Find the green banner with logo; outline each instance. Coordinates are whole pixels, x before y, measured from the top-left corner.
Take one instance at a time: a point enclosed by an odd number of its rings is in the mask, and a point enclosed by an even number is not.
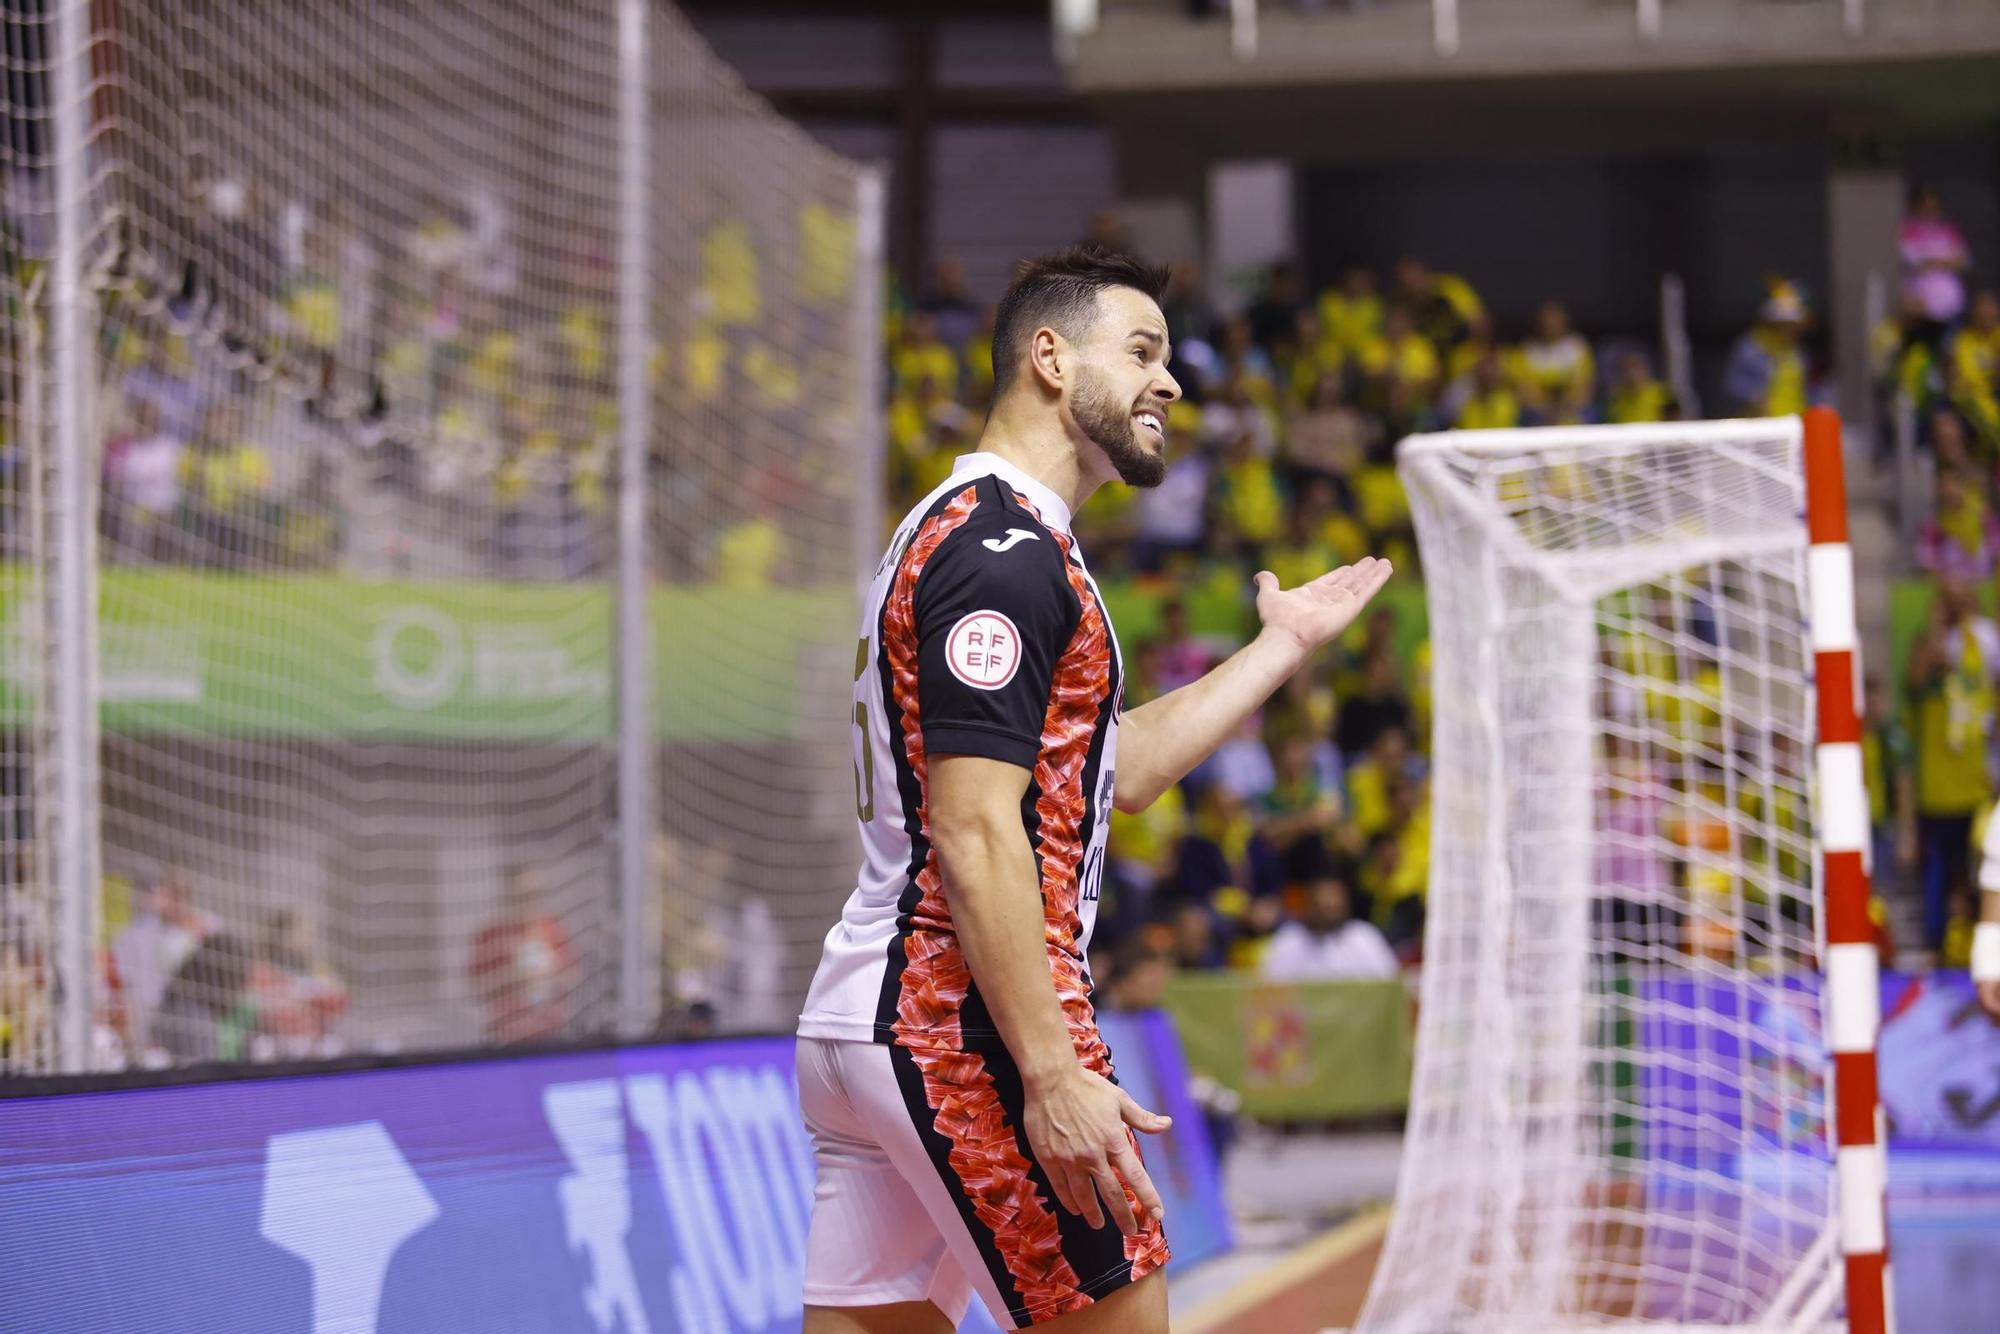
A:
[[[609,587],[491,582],[368,581],[321,575],[243,575],[179,570],[108,568],[100,576],[99,685],[106,731],[222,736],[584,743],[608,739],[615,721],[613,607]],[[779,740],[798,734],[807,672],[841,672],[852,660],[853,608],[846,588],[742,591],[697,585],[656,589],[649,598],[657,686],[653,726],[664,739]],[[7,651],[0,683],[0,717],[19,721],[28,709],[36,658],[18,600],[4,605]],[[838,678],[826,686],[837,704],[849,684]]]
[[[1401,980],[1276,984],[1244,972],[1181,973],[1168,988],[1164,1005],[1175,1020],[1191,1070],[1239,1093],[1244,1114],[1259,1120],[1322,1121],[1395,1113],[1407,1108],[1413,1047],[1411,1008]]]
[[[215,736],[592,743],[612,736],[615,703],[613,599],[609,585],[383,579],[314,574],[242,574],[181,569],[108,567],[100,572],[99,682],[105,731],[126,734],[178,733]],[[796,736],[813,698],[838,719],[851,679],[855,610],[846,586],[748,591],[695,585],[658,587],[649,598],[656,677],[653,730],[666,740],[777,740]],[[0,580],[0,722],[20,722],[31,710],[36,656],[15,579]],[[1155,632],[1164,591],[1143,581],[1114,581],[1103,589],[1127,652]],[[1238,636],[1249,613],[1238,591],[1198,590],[1189,603],[1197,633]],[[1399,608],[1404,632],[1422,635],[1421,601]]]

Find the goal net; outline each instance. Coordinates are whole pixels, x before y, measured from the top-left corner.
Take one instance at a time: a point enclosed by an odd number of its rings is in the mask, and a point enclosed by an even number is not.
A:
[[[1434,648],[1433,848],[1414,1084],[1395,1213],[1362,1323],[1367,1334],[1524,1334],[1603,1327],[1817,1329],[1840,1309],[1843,1290],[1823,903],[1814,836],[1817,734],[1804,438],[1797,418],[1713,423],[1443,434],[1406,441],[1400,463],[1421,542]]]
[[[875,267],[860,172],[752,98],[674,9],[650,0],[318,0],[311,4],[192,0],[48,0],[8,18],[7,75],[30,111],[6,151],[9,394],[19,487],[9,495],[7,573],[48,567],[65,514],[52,476],[89,469],[90,692],[94,863],[84,872],[93,977],[60,977],[79,925],[61,846],[57,581],[9,597],[8,777],[1,891],[0,964],[15,1000],[0,1072],[259,1058],[789,1025],[827,918],[852,883],[846,700],[859,526],[871,515]],[[69,217],[80,248],[86,347],[52,349],[47,283]],[[621,860],[620,748],[636,748],[655,795],[638,884]],[[79,374],[86,383],[81,464],[29,413]],[[57,1044],[61,1008],[88,989],[96,1054]],[[621,644],[644,656],[647,735],[618,687]],[[635,536],[643,543],[645,588],[617,578]],[[627,431],[639,431],[640,468],[620,477]],[[64,23],[85,25],[85,51],[63,48]],[[640,1003],[621,1005],[621,982],[636,971]]]

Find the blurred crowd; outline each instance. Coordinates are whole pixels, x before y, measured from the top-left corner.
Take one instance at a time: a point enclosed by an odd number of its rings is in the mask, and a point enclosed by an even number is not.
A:
[[[1183,398],[1170,408],[1167,478],[1155,491],[1104,487],[1076,519],[1096,574],[1116,591],[1133,703],[1195,680],[1254,633],[1250,575],[1270,568],[1287,587],[1366,554],[1390,557],[1401,576],[1362,621],[1294,678],[1207,763],[1141,815],[1116,814],[1092,969],[1111,1004],[1151,1005],[1176,970],[1231,967],[1283,978],[1386,977],[1419,962],[1430,849],[1430,660],[1411,517],[1393,463],[1396,442],[1419,430],[1677,420],[1688,408],[1642,342],[1586,338],[1553,296],[1519,328],[1500,327],[1470,279],[1407,256],[1385,272],[1352,266],[1316,292],[1285,262],[1224,309],[1196,267],[1178,264],[1164,301]],[[602,573],[615,419],[604,257],[585,245],[563,254],[552,284],[520,280],[480,208],[439,201],[393,247],[360,236],[344,212],[263,220],[266,259],[287,274],[283,297],[246,324],[220,320],[229,292],[191,267],[149,316],[107,320],[103,518],[108,559],[221,568],[323,568],[347,563],[356,514],[386,493],[406,538],[426,524],[451,536],[471,572],[540,579]],[[1884,396],[1914,404],[1936,491],[1914,555],[1935,590],[1903,656],[1869,680],[1866,746],[1878,887],[1921,903],[1921,948],[1962,965],[1975,911],[1976,843],[2000,773],[2000,627],[1990,615],[2000,551],[2000,296],[1967,283],[1974,259],[1935,192],[1919,188],[1903,228],[1904,302],[1876,339]],[[658,414],[653,505],[662,575],[754,588],[812,578],[797,518],[827,504],[829,532],[852,524],[851,477],[835,479],[845,406],[829,386],[862,382],[830,360],[851,303],[852,219],[808,202],[783,260],[726,209],[704,216],[687,300],[653,359]],[[320,1050],[332,1041],[347,995],[307,924],[285,911],[226,925],[198,910],[183,872],[135,888],[107,946],[105,1028],[138,1060]],[[886,311],[887,512],[896,514],[938,483],[977,438],[993,393],[992,308],[946,260],[910,293],[892,288]],[[462,972],[493,1041],[555,1037],[572,1031],[577,948],[521,870],[476,938]],[[668,896],[664,1001],[673,1034],[706,1031],[719,997],[757,995],[778,1016],[783,984],[759,959],[784,945],[771,921],[680,920]],[[1813,315],[1799,286],[1773,279],[1723,367],[1719,409],[1730,415],[1790,414],[1824,393],[1806,338]],[[0,1055],[34,1031],[45,961],[21,939],[0,940]],[[298,393],[244,393],[259,327],[306,369]],[[1123,247],[1118,219],[1103,215],[1083,239]],[[787,336],[765,333],[782,302]],[[1884,949],[1892,914],[1877,900]]]
[[[103,524],[107,560],[238,569],[365,567],[370,572],[572,580],[608,573],[618,420],[610,236],[579,217],[556,238],[522,233],[539,221],[481,193],[431,195],[407,228],[363,230],[349,206],[271,202],[251,183],[223,180],[204,190],[217,245],[112,287],[102,328]],[[829,481],[853,476],[852,431],[861,380],[851,346],[854,220],[838,201],[790,200],[784,217],[755,216],[715,194],[660,222],[685,227],[692,263],[657,275],[649,500],[656,573],[667,579],[718,579],[746,587],[810,582],[818,563],[799,535],[815,523],[834,534],[852,492]]]
[[[380,982],[379,947],[350,940],[333,949],[324,914],[242,903],[186,865],[142,863],[104,878],[92,1065],[95,1070],[150,1069],[197,1063],[315,1059],[400,1050],[412,1033],[431,1046],[536,1044],[607,1038],[612,1031],[607,988],[615,946],[600,922],[601,884],[594,868],[519,862],[501,867],[482,903],[453,902],[461,925],[444,951],[451,978],[413,980],[416,996],[369,994],[370,978]],[[673,1041],[736,1032],[777,1032],[791,1022],[797,999],[785,989],[790,943],[768,900],[746,887],[735,856],[716,842],[659,834],[650,855],[661,972],[655,1037]],[[32,936],[11,923],[0,934],[0,1074],[50,1069],[56,1058],[46,952],[33,947]],[[362,969],[358,978],[344,974],[342,958]]]
[[[1102,488],[1076,521],[1099,581],[1136,590],[1120,630],[1128,648],[1128,697],[1136,703],[1195,679],[1254,632],[1249,576],[1268,567],[1288,586],[1367,554],[1390,557],[1403,577],[1341,644],[1305,669],[1203,767],[1143,815],[1116,815],[1093,966],[1114,1003],[1149,1004],[1175,970],[1233,967],[1286,978],[1387,976],[1419,960],[1429,855],[1429,653],[1417,601],[1393,596],[1422,578],[1393,447],[1417,430],[1679,420],[1687,408],[1643,344],[1586,338],[1552,296],[1523,328],[1500,329],[1469,279],[1407,256],[1386,273],[1355,266],[1314,292],[1291,264],[1277,263],[1234,309],[1217,309],[1197,268],[1178,264],[1164,302],[1183,399],[1170,408],[1167,480],[1155,491]],[[1991,579],[2000,563],[2000,520],[1994,510],[2000,306],[1991,292],[1965,293],[1966,250],[1933,191],[1917,190],[1902,237],[1910,305],[1882,356],[1895,383],[1923,387],[1928,438],[1938,457],[1940,516],[1927,527],[1920,560],[1945,578],[1931,630],[1913,653],[1904,709],[1888,710],[1880,683],[1870,693],[1869,781],[1878,824],[1876,926],[1885,957],[1895,948],[1887,904],[1921,860],[1926,926],[1921,944],[1962,965],[1971,923],[1970,818],[1988,804],[2000,626],[1968,609],[1958,585]],[[968,296],[959,266],[946,261],[892,315],[888,347],[891,512],[900,512],[945,477],[952,457],[973,445],[992,396],[991,307]],[[1800,285],[1773,277],[1722,367],[1718,416],[1795,414],[1828,393],[1811,351],[1812,310]],[[1102,216],[1085,240],[1122,245],[1116,218]]]
[[[1304,668],[1209,761],[1142,815],[1116,814],[1092,967],[1115,1004],[1150,1004],[1175,970],[1233,967],[1285,978],[1390,977],[1419,958],[1430,846],[1428,645],[1411,591],[1419,570],[1409,512],[1394,466],[1395,443],[1416,430],[1674,420],[1683,407],[1640,345],[1592,346],[1557,298],[1542,303],[1525,329],[1500,329],[1470,280],[1408,257],[1385,274],[1354,266],[1323,291],[1308,291],[1294,265],[1277,263],[1236,310],[1217,309],[1197,268],[1178,264],[1163,302],[1184,397],[1169,409],[1167,479],[1154,491],[1103,487],[1078,516],[1077,529],[1100,582],[1135,590],[1120,632],[1127,646],[1127,698],[1136,704],[1202,676],[1254,632],[1250,576],[1267,567],[1288,587],[1367,554],[1390,557],[1404,578],[1335,648]],[[900,512],[948,475],[951,459],[974,443],[994,391],[990,339],[994,309],[967,296],[959,266],[944,262],[912,301],[896,304],[889,331],[891,512]],[[1777,283],[1730,359],[1728,391],[1745,414],[1799,411],[1810,389],[1801,335],[1807,316],[1796,289]],[[1087,241],[1122,246],[1116,218],[1094,219]]]
[[[399,220],[342,201],[286,199],[244,174],[198,185],[190,234],[160,240],[117,229],[99,260],[95,415],[102,428],[99,553],[102,564],[240,572],[329,571],[369,578],[610,580],[618,429],[613,244],[605,211],[440,185]],[[857,258],[853,179],[840,169],[814,166],[780,180],[665,190],[655,226],[646,513],[654,578],[744,591],[819,585],[850,551],[869,351],[855,347]],[[100,966],[99,1066],[327,1053],[342,1045],[342,1029],[436,1031],[436,1014],[354,1016],[331,966],[326,915],[274,914],[256,889],[187,874],[108,875]],[[572,894],[555,910],[504,910],[422,986],[467,999],[484,1023],[449,1020],[463,1039],[533,1040],[602,1030],[603,941],[593,956],[567,935],[585,914]],[[33,849],[7,839],[0,895],[0,1069],[50,1067],[53,911],[16,881]],[[39,558],[50,535],[26,420],[41,396],[22,352],[0,374],[0,537],[10,558]],[[724,959],[689,968],[668,999],[673,1012],[732,1003],[771,1026],[772,971]],[[45,280],[46,221],[31,208],[0,225],[0,286],[17,293]],[[287,961],[309,958],[311,1004],[286,1000]],[[130,848],[106,848],[107,865],[131,868]],[[768,948],[775,927],[731,934]],[[26,753],[27,743],[0,736],[0,755]],[[497,896],[515,904],[518,876]]]
[[[1978,843],[1994,800],[1999,763],[1995,685],[2000,679],[2000,630],[1992,618],[1995,570],[2000,568],[2000,355],[2000,293],[1969,283],[1977,258],[1934,188],[1916,188],[1899,236],[1903,274],[1900,311],[1876,332],[1886,416],[1912,415],[1921,459],[1933,471],[1933,492],[1912,556],[1928,588],[1912,623],[1899,627],[1900,674],[1870,683],[1867,740],[1877,876],[1890,887],[1914,885],[1921,908],[1921,944],[1948,966],[1966,967],[1978,911]]]

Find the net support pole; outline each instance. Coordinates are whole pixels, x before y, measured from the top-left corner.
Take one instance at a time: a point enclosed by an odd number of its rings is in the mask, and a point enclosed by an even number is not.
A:
[[[1451,57],[1457,55],[1460,44],[1460,33],[1458,0],[1432,0],[1433,38],[1434,49],[1440,57]]]
[[[55,573],[52,614],[44,621],[52,633],[50,739],[56,768],[53,867],[57,895],[60,1069],[73,1072],[90,1069],[95,996],[99,842],[94,553],[96,461],[91,436],[89,380],[90,331],[82,268],[89,183],[88,161],[90,6],[87,0],[57,0],[55,14],[51,104],[55,239],[50,268],[53,500]]]
[[[1885,1209],[1886,1156],[1877,1082],[1876,1046],[1880,1023],[1878,964],[1869,914],[1868,811],[1863,771],[1853,562],[1848,536],[1840,421],[1834,410],[1820,406],[1803,414],[1808,536],[1808,586],[1817,714],[1815,827],[1826,903],[1824,960],[1826,1027],[1832,1055],[1839,1237],[1845,1262],[1848,1327],[1852,1334],[1892,1334]]]
[[[886,494],[886,438],[882,422],[884,396],[882,358],[860,357],[858,393],[859,467],[856,481],[854,570],[857,595],[865,601],[883,539],[883,498]],[[856,183],[856,242],[855,347],[878,347],[882,340],[882,312],[886,209],[886,179],[881,166],[864,166]]]
[[[646,514],[650,428],[649,238],[648,229],[649,104],[648,0],[618,0],[619,150],[617,301],[618,456],[616,669],[617,713],[617,875],[619,912],[618,1033],[627,1040],[650,1029],[660,985],[652,974],[648,906],[653,890],[649,855],[655,821],[652,774],[649,572]]]

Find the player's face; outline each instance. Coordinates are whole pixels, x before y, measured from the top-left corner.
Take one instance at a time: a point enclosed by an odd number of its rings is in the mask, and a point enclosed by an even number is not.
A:
[[[1166,406],[1180,396],[1180,387],[1165,367],[1171,351],[1163,315],[1153,299],[1131,288],[1115,288],[1099,293],[1099,316],[1084,346],[1068,405],[1079,430],[1102,451],[1119,478],[1131,486],[1158,486],[1165,477]]]

